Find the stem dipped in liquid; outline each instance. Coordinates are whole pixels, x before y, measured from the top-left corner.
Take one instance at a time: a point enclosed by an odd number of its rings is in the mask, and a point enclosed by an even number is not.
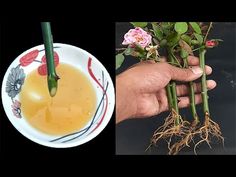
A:
[[[52,35],[51,30],[50,22],[41,22],[41,25],[43,37],[45,49],[46,57],[47,67],[47,71],[48,75],[47,78],[49,93],[51,97],[54,97],[56,95],[57,89],[57,82],[59,78],[57,74],[56,73],[54,60],[53,43]]]

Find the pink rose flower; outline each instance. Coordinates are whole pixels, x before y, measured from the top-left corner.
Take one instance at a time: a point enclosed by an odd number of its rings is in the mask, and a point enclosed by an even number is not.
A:
[[[121,43],[124,45],[136,44],[135,43],[140,45],[140,46],[144,48],[150,44],[151,42],[151,35],[149,34],[141,28],[139,27],[134,28],[136,29],[130,29],[124,36],[124,41]]]

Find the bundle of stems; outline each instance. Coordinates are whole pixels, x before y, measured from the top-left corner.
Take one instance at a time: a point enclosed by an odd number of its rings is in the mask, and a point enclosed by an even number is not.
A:
[[[163,47],[167,49],[168,62],[173,65],[183,68],[187,68],[189,67],[187,58],[189,55],[193,55],[193,50],[198,51],[199,54],[200,66],[203,71],[201,79],[201,92],[203,109],[205,118],[201,126],[199,117],[197,113],[195,100],[194,85],[192,81],[188,83],[189,87],[189,91],[190,105],[192,116],[193,117],[192,122],[185,120],[179,115],[178,102],[176,90],[176,85],[175,81],[170,81],[166,88],[167,95],[169,106],[171,113],[166,119],[163,125],[155,131],[151,139],[151,143],[148,148],[157,143],[161,139],[165,139],[168,144],[169,154],[178,154],[180,150],[187,146],[189,148],[192,141],[194,144],[194,153],[197,154],[196,149],[201,143],[206,142],[211,148],[210,143],[211,137],[216,137],[224,142],[219,125],[211,119],[209,109],[207,87],[206,83],[205,62],[205,56],[207,49],[206,43],[209,32],[212,27],[212,21],[208,25],[203,27],[207,30],[204,35],[204,31],[200,24],[195,22],[191,22],[187,24],[186,22],[168,23],[171,27],[169,35],[167,32],[166,38],[159,42],[160,44],[164,40],[166,40],[166,45]],[[164,29],[162,23],[153,23],[154,30],[156,30],[155,37],[160,38],[160,34],[165,35]],[[194,138],[198,136],[201,140],[196,143],[194,142]],[[218,44],[218,40],[212,40],[217,44]],[[174,136],[176,140],[172,142]],[[173,27],[175,31],[173,34]]]

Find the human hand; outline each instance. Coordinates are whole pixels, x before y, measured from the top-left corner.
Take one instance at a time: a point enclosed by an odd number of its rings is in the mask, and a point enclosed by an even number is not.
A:
[[[116,77],[116,121],[117,123],[128,118],[140,117],[141,118],[153,116],[165,111],[169,109],[166,91],[165,88],[171,79],[172,80],[186,82],[195,80],[202,75],[202,71],[199,66],[199,61],[198,57],[188,56],[189,69],[182,69],[171,65],[165,62],[156,63],[150,62],[143,62],[136,65],[122,73]],[[178,106],[181,108],[188,107],[190,103],[189,96],[188,98],[189,90],[188,85],[182,84],[176,86],[178,99],[179,101]],[[201,86],[199,82],[194,85],[195,94],[195,98],[196,104],[202,103],[201,94]],[[207,86],[209,90],[213,89],[216,85],[216,82],[212,80],[207,80]],[[205,70],[207,75],[211,74],[212,68],[206,65]]]

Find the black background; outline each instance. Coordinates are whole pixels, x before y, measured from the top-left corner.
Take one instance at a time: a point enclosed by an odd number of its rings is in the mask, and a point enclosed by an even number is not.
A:
[[[153,131],[157,127],[161,120],[153,118],[154,123],[150,123],[151,119],[144,120],[137,124],[135,120],[124,122],[116,126],[114,113],[109,125],[96,138],[85,144],[77,147],[65,149],[57,149],[45,147],[32,142],[19,133],[11,124],[6,116],[1,103],[0,104],[0,161],[7,162],[11,165],[20,166],[26,166],[30,164],[33,166],[39,163],[40,166],[35,166],[35,168],[45,168],[47,164],[50,169],[54,164],[50,162],[63,165],[73,165],[78,167],[73,169],[69,167],[67,172],[82,170],[88,172],[86,169],[81,168],[81,163],[93,168],[97,165],[102,165],[105,169],[107,164],[117,167],[115,163],[109,163],[114,160],[120,162],[116,170],[117,174],[122,173],[122,169],[131,169],[136,172],[145,169],[143,165],[145,162],[149,166],[159,167],[163,164],[165,167],[163,156],[157,158],[154,156],[142,156],[142,160],[136,156],[115,156],[115,154],[142,154]],[[127,16],[115,18],[109,11],[103,11],[108,13],[101,18],[101,15],[88,11],[89,15],[85,13],[81,12],[77,14],[77,10],[73,12],[74,17],[69,17],[55,8],[58,11],[53,18],[47,18],[51,12],[44,13],[41,9],[40,18],[29,18],[35,12],[32,9],[26,12],[24,18],[15,18],[18,14],[14,12],[11,18],[2,18],[0,24],[0,80],[2,81],[5,72],[12,61],[20,54],[24,51],[34,46],[42,44],[42,39],[40,25],[40,21],[48,20],[52,22],[52,30],[54,38],[54,42],[68,43],[77,46],[86,50],[98,58],[107,69],[113,79],[115,80],[115,60],[114,56],[116,44],[121,44],[121,36],[125,33],[128,26],[124,27],[121,26],[117,28],[115,21],[144,21],[136,18],[138,14],[132,13]],[[122,71],[128,66],[136,62],[132,60],[122,67],[118,72]],[[231,94],[236,92],[227,83],[227,89]],[[140,138],[147,128],[150,134],[145,134],[144,138]],[[52,168],[52,172],[57,172],[63,169]],[[139,141],[131,141],[134,136],[141,140]],[[162,13],[159,13],[160,18],[168,17]],[[158,14],[153,13],[153,21],[156,19]],[[115,134],[115,127],[117,136],[121,137],[120,140],[116,139]],[[145,173],[152,173],[154,169],[150,169]],[[232,34],[228,34],[229,38],[233,41]],[[234,133],[229,128],[228,135]],[[231,147],[235,147],[235,143],[231,141]],[[231,120],[235,118],[234,114],[229,117]],[[219,111],[226,107],[223,106],[219,108]],[[217,161],[212,164],[222,164]],[[223,82],[226,82],[226,78],[222,78]],[[177,164],[172,157],[171,161]],[[181,19],[187,17],[183,14]],[[232,46],[229,51],[234,51]],[[150,19],[149,16],[143,19]],[[222,15],[217,16],[222,19]],[[131,16],[136,19],[131,20]],[[231,68],[233,73],[235,68]],[[226,89],[221,86],[221,90]],[[127,122],[131,123],[127,127]],[[131,168],[134,164],[136,168]],[[169,19],[173,20],[172,15]],[[227,50],[228,46],[223,48]],[[188,157],[187,160],[192,160]],[[200,160],[203,158],[196,158]]]
[[[219,22],[214,24],[214,27],[210,34],[209,38],[217,38],[225,40],[217,48],[209,50],[206,56],[206,63],[213,68],[213,73],[207,78],[216,80],[217,86],[214,90],[209,92],[209,101],[210,109],[213,120],[220,124],[224,138],[225,136],[225,148],[222,147],[222,144],[212,143],[212,150],[205,144],[201,145],[197,150],[198,154],[212,155],[213,154],[236,154],[236,113],[235,109],[236,107],[235,103],[236,97],[235,90],[236,92],[236,57],[235,53],[236,45],[236,23]],[[159,126],[163,124],[164,119],[169,113],[161,113],[163,114],[146,119],[137,119],[127,120],[118,124],[116,128],[116,154],[167,154],[167,147],[165,142],[160,142],[158,148],[155,148],[148,152],[144,152],[149,144],[152,134]],[[120,23],[116,23],[116,48],[122,47],[121,45],[124,35],[130,28],[134,28],[128,23]],[[116,74],[122,72],[138,61],[131,57],[127,57],[127,58],[121,67],[117,70]],[[189,109],[182,109],[180,114],[186,117],[191,117]],[[193,154],[193,148],[184,148],[180,154]],[[201,113],[202,107],[200,105],[196,107]]]
[[[115,126],[114,115],[105,129],[95,138],[87,143],[77,147],[62,149],[51,148],[36,144],[19,133],[13,126],[8,119],[3,109],[1,100],[0,113],[0,150],[2,153],[1,161],[4,158],[19,160],[23,158],[24,160],[29,159],[48,161],[58,159],[60,160],[66,158],[70,159],[70,161],[77,160],[82,156],[91,157],[95,155],[107,156],[111,157],[115,152]],[[115,76],[114,51],[114,33],[115,23],[111,22],[107,23],[106,27],[102,28],[100,22],[88,21],[88,22],[71,19],[58,18],[55,20],[51,20],[51,25],[54,42],[64,43],[74,45],[86,50],[93,55],[103,64],[110,74],[113,81]],[[35,20],[27,21],[19,20],[5,19],[0,23],[1,41],[0,64],[1,82],[8,67],[16,57],[26,50],[43,43],[41,31],[40,21]]]
[[[142,2],[124,1],[115,2],[100,1],[95,5],[93,1],[73,2],[66,1],[58,2],[51,1],[43,2],[3,1],[5,4],[0,6],[0,68],[1,80],[11,61],[24,51],[29,48],[42,43],[40,38],[35,31],[41,32],[38,25],[40,21],[53,21],[52,25],[55,42],[61,42],[74,44],[79,42],[81,48],[88,47],[87,50],[99,59],[104,64],[111,75],[115,80],[115,62],[114,64],[115,43],[117,43],[117,34],[122,35],[119,33],[115,33],[115,21],[169,21],[173,20],[178,21],[226,21],[228,20],[235,21],[235,13],[234,4],[227,3],[209,3],[169,1],[158,1]],[[32,173],[30,169],[35,169],[34,173],[46,175],[51,173],[54,175],[58,173],[87,175],[93,172],[97,174],[99,172],[112,174],[123,175],[132,170],[132,175],[138,172],[139,174],[143,171],[146,176],[153,175],[161,175],[179,174],[186,174],[187,168],[199,175],[206,174],[212,175],[213,172],[220,172],[225,163],[227,167],[227,172],[232,169],[228,162],[229,156],[225,159],[221,156],[215,156],[210,158],[201,156],[137,156],[114,156],[115,150],[115,124],[114,117],[106,128],[100,135],[90,142],[81,146],[70,149],[53,149],[37,145],[24,137],[16,131],[7,119],[0,103],[0,161],[2,161],[0,168],[3,174],[3,167],[9,165],[10,170],[6,169],[8,175],[12,172],[19,174]],[[130,149],[125,146],[128,141],[124,141],[124,146],[129,152],[134,151],[134,154],[139,154],[143,149],[137,144],[138,153],[137,152],[133,141]],[[129,136],[132,130],[130,126],[123,134]],[[119,127],[126,124],[125,122],[116,127],[119,136]],[[153,128],[150,133],[158,126],[153,123]],[[32,45],[36,39],[39,43]],[[116,152],[120,152],[117,144]],[[55,32],[55,25],[59,26]],[[74,36],[80,37],[78,41]],[[104,58],[100,58],[97,54],[101,55]],[[131,124],[135,127],[138,124]],[[110,168],[113,172],[109,173]],[[60,36],[56,34],[64,34]],[[122,31],[122,34],[127,31]],[[65,41],[58,40],[65,39]],[[24,43],[25,47],[21,44]]]

